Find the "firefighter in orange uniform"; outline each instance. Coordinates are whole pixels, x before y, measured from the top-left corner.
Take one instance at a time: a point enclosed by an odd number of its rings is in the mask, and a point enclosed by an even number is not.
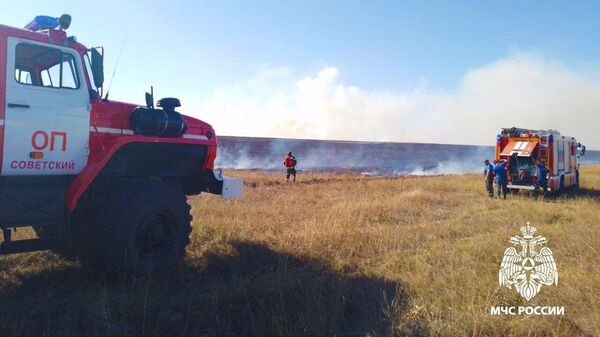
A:
[[[290,150],[285,158],[284,157],[283,163],[287,170],[286,177],[286,181],[290,182],[289,181],[290,175],[293,175],[293,180],[295,183],[296,177],[296,169],[297,161],[295,157]]]

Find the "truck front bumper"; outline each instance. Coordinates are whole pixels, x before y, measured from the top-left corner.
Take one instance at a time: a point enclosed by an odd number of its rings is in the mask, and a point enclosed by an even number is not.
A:
[[[532,191],[535,190],[535,186],[531,185],[514,185],[509,183],[507,186],[508,189],[528,190]],[[549,191],[551,190],[549,186],[547,190]]]
[[[225,199],[237,199],[242,197],[243,191],[243,180],[238,178],[223,177],[222,170],[218,169],[219,170],[204,170],[201,178],[203,187],[201,191],[213,194],[221,195]]]

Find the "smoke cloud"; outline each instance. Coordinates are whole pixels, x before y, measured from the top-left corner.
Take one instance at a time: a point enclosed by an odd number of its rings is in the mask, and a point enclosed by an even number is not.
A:
[[[498,131],[501,127],[553,128],[566,135],[575,136],[590,148],[600,148],[600,135],[597,131],[600,102],[600,80],[576,70],[568,68],[559,62],[529,53],[515,52],[497,61],[469,71],[463,76],[457,88],[443,91],[435,90],[425,86],[402,92],[364,90],[359,87],[343,83],[339,69],[334,66],[326,67],[311,75],[299,75],[289,68],[276,68],[259,71],[255,77],[227,88],[216,90],[207,102],[193,102],[200,118],[211,122],[219,134],[247,136],[378,141],[390,141],[485,145],[493,145]]]

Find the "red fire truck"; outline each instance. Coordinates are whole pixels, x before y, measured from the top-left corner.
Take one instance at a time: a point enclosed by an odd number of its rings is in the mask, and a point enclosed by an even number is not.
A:
[[[166,265],[182,257],[191,232],[191,214],[185,196],[207,192],[234,198],[241,197],[242,184],[241,180],[225,178],[213,168],[217,150],[217,138],[212,127],[203,121],[178,113],[179,99],[163,97],[155,108],[153,95],[146,93],[146,106],[109,100],[103,89],[103,48],[88,48],[66,33],[71,20],[67,14],[57,18],[39,16],[23,29],[0,25],[0,226],[3,236],[0,254],[64,247],[64,243],[72,242],[81,254],[106,266],[129,267],[135,270],[145,270]],[[33,226],[39,239],[12,240],[12,231],[25,226]]]
[[[534,190],[537,180],[535,164],[538,159],[549,169],[548,186],[549,191],[558,194],[566,188],[579,186],[579,156],[585,154],[585,148],[574,137],[564,136],[555,130],[532,130],[512,127],[502,129],[497,137],[496,148],[496,160],[507,160],[508,180],[508,188],[515,190]]]

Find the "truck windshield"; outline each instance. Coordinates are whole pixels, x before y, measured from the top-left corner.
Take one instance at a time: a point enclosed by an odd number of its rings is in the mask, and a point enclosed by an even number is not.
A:
[[[95,83],[92,71],[90,58],[89,53],[90,52],[86,52],[84,55],[84,60],[85,70],[88,76],[90,84],[90,95],[94,98],[99,98],[99,94],[98,89],[95,85]]]

